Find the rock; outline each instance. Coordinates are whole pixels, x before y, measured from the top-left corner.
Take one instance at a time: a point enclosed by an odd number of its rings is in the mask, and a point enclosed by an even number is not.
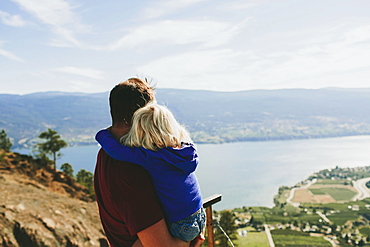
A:
[[[80,211],[82,214],[86,214],[86,209],[82,208],[81,207]]]
[[[56,223],[54,222],[55,221],[49,218],[45,218],[40,220],[42,220],[42,221],[49,230],[53,230],[56,226]]]
[[[26,209],[24,205],[24,204],[21,203],[16,206],[16,207],[18,211],[24,211]]]

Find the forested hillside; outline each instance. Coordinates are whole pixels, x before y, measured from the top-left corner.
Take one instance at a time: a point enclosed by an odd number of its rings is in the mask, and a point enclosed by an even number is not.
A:
[[[370,134],[370,115],[367,109],[370,104],[370,89],[357,90],[332,88],[312,90],[304,89],[255,90],[236,92],[222,92],[191,90],[167,89],[157,89],[157,98],[159,102],[168,106],[174,113],[180,122],[188,127],[196,142],[218,142],[264,140],[342,136],[349,135]],[[107,127],[110,123],[108,104],[108,92],[94,94],[51,92],[22,95],[0,95],[0,129],[5,129],[8,135],[16,146],[30,146],[35,140],[39,133],[49,128],[57,130],[69,144],[85,144],[94,143],[93,137],[95,132],[100,128]]]

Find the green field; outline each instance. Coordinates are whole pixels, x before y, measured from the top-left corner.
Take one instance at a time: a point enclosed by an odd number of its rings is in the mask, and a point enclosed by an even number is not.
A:
[[[311,236],[307,233],[290,230],[272,230],[271,233],[276,247],[284,246],[285,247],[331,247],[332,245],[322,237],[315,237]]]
[[[343,211],[345,212],[337,213],[333,214],[329,216],[327,216],[329,220],[333,222],[333,223],[337,225],[341,225],[345,224],[348,220],[350,220],[354,221],[359,218],[358,212],[350,211]]]
[[[339,211],[345,210],[343,211],[348,210],[348,206],[358,205],[360,208],[360,210],[364,210],[364,211],[368,212],[368,209],[366,207],[367,204],[370,204],[370,198],[367,198],[361,201],[352,201],[345,203],[329,203],[325,204],[313,203],[302,203],[301,206],[307,208],[325,209],[328,210],[341,210]]]
[[[331,196],[334,200],[339,201],[348,201],[352,199],[356,194],[356,192],[346,188],[333,187],[329,187],[327,188],[309,189],[314,195],[322,195],[327,194]]]
[[[258,232],[253,229],[255,228],[247,227],[248,228],[243,228],[238,230],[243,230],[243,229],[247,230],[247,235],[246,237],[238,236],[238,240],[234,243],[236,243],[238,247],[245,247],[243,246],[250,247],[269,247],[269,245],[265,232]]]
[[[351,184],[351,182],[345,179],[338,179],[334,180],[330,179],[318,179],[316,183],[314,184],[319,185],[328,185],[328,184],[332,185],[339,184],[337,185],[342,185]]]
[[[370,236],[370,227],[363,227],[359,229],[360,233],[364,236],[366,236],[364,237]]]
[[[318,214],[303,214],[297,218],[299,219],[299,220],[303,222],[310,222],[314,224],[320,223],[319,222],[321,218]]]

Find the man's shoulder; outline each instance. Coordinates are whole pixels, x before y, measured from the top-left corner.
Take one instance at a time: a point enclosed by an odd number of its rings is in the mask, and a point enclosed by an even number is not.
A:
[[[101,148],[99,151],[97,161],[97,167],[101,167],[103,170],[111,172],[124,173],[128,175],[127,173],[137,176],[148,176],[148,172],[142,167],[139,165],[133,163],[117,160],[111,157]]]

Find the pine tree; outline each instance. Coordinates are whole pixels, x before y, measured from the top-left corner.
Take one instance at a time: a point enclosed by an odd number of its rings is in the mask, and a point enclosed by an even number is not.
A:
[[[71,177],[74,177],[74,171],[72,167],[73,166],[68,163],[65,163],[61,165],[61,170]]]
[[[56,131],[49,128],[47,131],[43,132],[39,135],[39,138],[44,139],[46,139],[46,142],[36,144],[37,150],[39,152],[39,156],[41,157],[45,157],[48,155],[52,155],[53,158],[54,170],[56,170],[56,158],[60,156],[61,156],[60,149],[65,147],[68,145],[67,144],[60,136]]]
[[[82,169],[77,173],[76,177],[76,181],[87,188],[90,192],[92,194],[94,194],[93,175],[91,172],[84,170],[86,169]]]
[[[6,151],[7,152],[9,152],[12,146],[12,143],[11,143],[9,138],[7,138],[7,135],[4,129],[2,129],[0,133],[0,149],[2,149]]]

